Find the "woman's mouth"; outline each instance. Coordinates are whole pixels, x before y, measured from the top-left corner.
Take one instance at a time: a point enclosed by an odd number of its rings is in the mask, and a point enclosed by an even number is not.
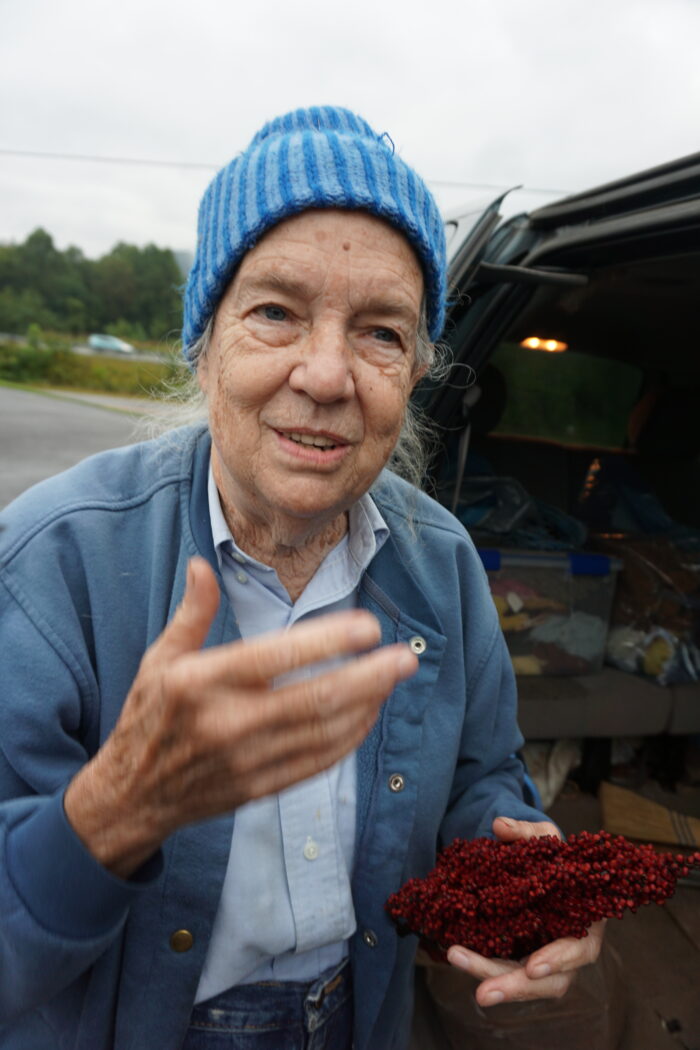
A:
[[[336,448],[338,443],[337,441],[322,435],[317,435],[304,433],[290,432],[286,433],[282,432],[284,437],[299,444],[310,446],[323,450]]]
[[[317,467],[324,466],[331,467],[341,462],[351,450],[352,444],[333,434],[291,430],[282,430],[275,428],[279,440],[286,451],[301,463]]]

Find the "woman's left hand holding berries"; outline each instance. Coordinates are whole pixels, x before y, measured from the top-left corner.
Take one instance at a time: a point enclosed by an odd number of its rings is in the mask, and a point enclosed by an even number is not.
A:
[[[567,992],[580,968],[596,961],[601,951],[605,920],[591,924],[586,937],[580,939],[571,937],[561,938],[544,946],[520,962],[495,958],[487,958],[465,947],[453,945],[447,953],[449,963],[456,968],[466,971],[481,982],[476,990],[476,1000],[481,1007],[489,1007],[503,1002],[524,1001],[546,998],[561,998]],[[493,822],[493,833],[499,841],[508,842],[542,836],[561,834],[551,822],[528,822],[499,817]]]

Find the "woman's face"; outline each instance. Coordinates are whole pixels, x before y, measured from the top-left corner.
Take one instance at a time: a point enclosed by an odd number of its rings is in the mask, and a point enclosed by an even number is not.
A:
[[[399,435],[407,402],[419,374],[416,369],[416,337],[423,293],[422,271],[413,250],[403,236],[381,220],[359,211],[313,210],[284,221],[269,232],[244,258],[218,309],[210,348],[197,373],[208,399],[214,473],[223,502],[256,523],[285,520],[290,523],[332,521],[367,491],[388,459]]]

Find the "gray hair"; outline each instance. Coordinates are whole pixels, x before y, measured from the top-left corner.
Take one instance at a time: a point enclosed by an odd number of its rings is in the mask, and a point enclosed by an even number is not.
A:
[[[209,320],[202,334],[190,347],[187,354],[191,366],[183,381],[172,385],[164,394],[157,417],[149,421],[148,429],[151,434],[164,432],[180,426],[204,422],[208,419],[207,400],[197,381],[196,371],[199,363],[207,354],[211,343],[215,318],[214,314]],[[389,469],[420,489],[425,479],[437,444],[437,431],[417,404],[409,400],[398,439],[387,464]],[[432,343],[428,334],[427,309],[424,301],[421,310],[416,337],[415,370],[424,370],[427,377],[434,379],[442,378],[447,371],[445,349],[439,344]]]

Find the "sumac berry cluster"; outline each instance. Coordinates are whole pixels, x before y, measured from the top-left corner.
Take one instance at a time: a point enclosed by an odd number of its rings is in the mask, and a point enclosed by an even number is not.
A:
[[[700,853],[684,856],[657,852],[652,844],[635,844],[622,837],[603,832],[582,832],[563,841],[551,835],[506,844],[485,838],[468,841],[457,839],[439,855],[436,868],[423,879],[413,878],[387,900],[386,908],[401,933],[414,933],[443,950],[459,943],[485,956],[520,959],[560,936],[584,937],[591,923],[607,917],[621,917],[626,909],[634,911],[642,904],[664,902],[673,894],[678,878],[688,874],[691,867],[700,867]]]

